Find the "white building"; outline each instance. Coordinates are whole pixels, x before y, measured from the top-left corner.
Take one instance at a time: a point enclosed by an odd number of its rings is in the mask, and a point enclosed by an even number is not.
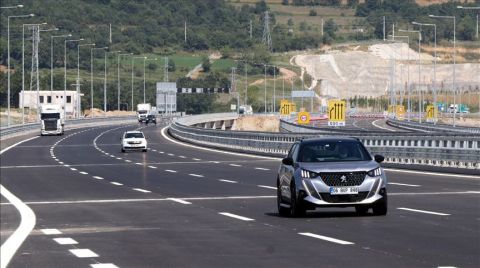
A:
[[[37,109],[37,101],[41,107],[42,104],[57,104],[63,107],[64,103],[64,90],[59,91],[38,91],[38,102],[37,99],[37,91],[21,91],[19,95],[19,108]],[[75,90],[70,90],[65,92],[66,99],[64,108],[67,116],[77,116],[78,112],[76,111],[81,111],[80,103],[81,97],[85,94],[78,94]]]

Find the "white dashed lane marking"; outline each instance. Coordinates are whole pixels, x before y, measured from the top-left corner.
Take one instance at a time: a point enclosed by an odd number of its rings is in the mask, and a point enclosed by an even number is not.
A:
[[[226,212],[219,212],[219,214],[229,217],[245,221],[254,221],[254,219],[249,218],[245,217],[230,213]]]
[[[277,188],[275,187],[263,185],[256,185],[259,187],[269,189],[277,190]]]
[[[153,166],[147,166],[152,169],[157,169],[157,167]]]
[[[181,199],[173,198],[169,198],[167,199],[178,203],[185,204],[192,204],[192,203]]]
[[[164,171],[172,173],[177,173],[177,171],[173,170],[168,170],[168,169]]]
[[[402,210],[414,212],[429,214],[441,216],[448,216],[452,214],[449,214],[443,213],[428,211],[415,209],[407,208],[398,208],[396,209]]]
[[[218,180],[223,182],[230,183],[237,183],[237,181],[228,180],[222,179]]]
[[[75,168],[69,168],[73,171],[77,171],[77,169]]]
[[[57,229],[42,229],[41,231],[46,235],[55,235],[62,234],[62,232]]]
[[[203,175],[195,174],[187,174],[194,177],[205,177]]]
[[[201,161],[201,159],[195,158],[191,158],[196,161]]]
[[[103,180],[105,178],[98,176],[94,176],[92,177],[99,180]]]
[[[99,263],[97,264],[91,264],[90,266],[93,268],[119,268],[119,267],[111,263]]]
[[[301,235],[310,237],[327,241],[343,245],[351,245],[355,243],[353,243],[348,241],[340,240],[335,238],[319,235],[306,232],[308,233],[297,233]]]
[[[114,182],[110,182],[111,184],[119,186],[124,185],[122,183]]]
[[[133,190],[145,193],[151,193],[151,191],[146,190],[138,188],[133,188]]]
[[[262,170],[267,171],[271,169],[266,168],[256,167],[255,169],[258,170]]]
[[[79,258],[89,258],[98,257],[98,255],[89,249],[70,249],[69,251],[74,255]]]
[[[59,244],[62,245],[69,245],[78,244],[78,242],[71,238],[54,238],[53,240]]]
[[[409,187],[420,187],[420,185],[408,184],[398,183],[392,182],[387,183],[390,185],[406,186]]]
[[[229,164],[231,166],[236,167],[240,167],[243,165],[235,164]]]

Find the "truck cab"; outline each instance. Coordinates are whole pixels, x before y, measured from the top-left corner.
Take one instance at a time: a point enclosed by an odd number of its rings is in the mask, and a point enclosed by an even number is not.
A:
[[[138,122],[145,122],[146,120],[146,118],[149,113],[151,109],[151,105],[148,103],[142,103],[137,105],[137,112]]]
[[[43,105],[40,112],[41,126],[41,135],[64,135],[64,124],[63,111],[60,105]]]

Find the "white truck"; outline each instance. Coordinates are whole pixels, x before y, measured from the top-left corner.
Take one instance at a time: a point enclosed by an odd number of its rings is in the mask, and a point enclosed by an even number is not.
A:
[[[253,110],[251,106],[252,105],[242,105],[240,106],[239,107],[239,114],[244,115],[251,115],[253,114]]]
[[[151,108],[151,104],[147,103],[139,103],[141,104],[137,104],[137,112],[138,122],[144,122],[152,107]]]
[[[41,124],[41,135],[64,135],[64,123],[63,110],[61,105],[45,104],[41,106],[40,114]]]

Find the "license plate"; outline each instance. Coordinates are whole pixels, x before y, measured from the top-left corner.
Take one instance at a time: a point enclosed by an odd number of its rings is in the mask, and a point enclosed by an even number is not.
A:
[[[330,187],[330,194],[333,195],[339,195],[354,194],[358,194],[359,190],[359,187]]]

